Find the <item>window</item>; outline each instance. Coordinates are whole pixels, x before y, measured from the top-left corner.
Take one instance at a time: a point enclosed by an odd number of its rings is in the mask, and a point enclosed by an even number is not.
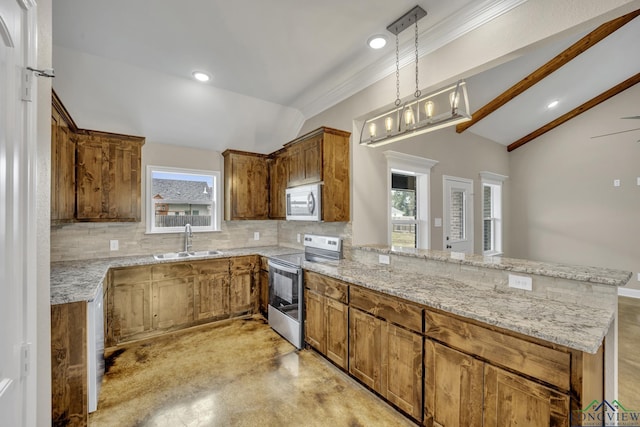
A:
[[[416,177],[399,173],[392,173],[391,202],[392,200],[391,213],[391,220],[392,228],[391,245],[395,247],[418,248],[418,233],[419,227],[417,213],[417,204]]]
[[[503,181],[508,177],[488,172],[481,172],[482,184],[482,203],[483,225],[483,255],[497,255],[502,254],[502,187]]]
[[[429,248],[429,178],[430,170],[438,161],[392,151],[387,151],[383,153],[387,159],[388,189],[389,200],[388,209],[389,226],[388,237],[390,246],[405,248]]]
[[[218,199],[220,192],[220,173],[215,171],[205,171],[152,166],[148,166],[146,181],[147,233],[168,233],[183,232],[186,224],[191,224],[193,232],[210,231],[220,231],[220,204]]]

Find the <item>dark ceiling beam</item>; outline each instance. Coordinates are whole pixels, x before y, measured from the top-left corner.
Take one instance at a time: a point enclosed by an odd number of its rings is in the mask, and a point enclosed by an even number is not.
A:
[[[565,114],[531,133],[508,146],[507,149],[510,152],[564,123],[592,108],[601,103],[631,87],[640,82],[640,72],[626,80]]]
[[[640,15],[640,9],[605,23],[601,25],[523,79],[482,107],[472,114],[472,120],[456,125],[456,132],[461,133],[531,87],[560,68],[564,65],[599,42],[635,18]]]

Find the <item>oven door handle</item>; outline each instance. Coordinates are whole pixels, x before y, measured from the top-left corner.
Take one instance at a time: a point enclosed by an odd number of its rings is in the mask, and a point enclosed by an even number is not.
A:
[[[275,263],[270,260],[268,262],[269,267],[275,269],[273,270],[278,270],[293,274],[297,274],[299,273],[299,269],[292,268],[281,265],[282,264]]]

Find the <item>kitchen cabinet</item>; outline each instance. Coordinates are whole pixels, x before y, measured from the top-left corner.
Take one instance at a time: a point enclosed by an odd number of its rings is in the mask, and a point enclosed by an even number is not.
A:
[[[483,422],[482,413],[484,363],[471,356],[457,351],[430,340],[425,340],[424,405],[424,426],[456,426],[481,427]]]
[[[144,143],[144,138],[93,131],[84,131],[76,134],[77,166],[77,183],[76,196],[77,218],[80,221],[140,221],[141,215],[141,148]]]
[[[268,156],[260,154],[244,152],[235,150],[227,150],[222,153],[224,160],[224,178],[225,194],[224,217],[225,221],[233,220],[268,219],[269,215],[269,172],[267,160]]]
[[[210,260],[198,261],[196,269],[197,273],[194,298],[194,313],[196,322],[205,321],[223,317],[229,314],[229,259],[215,260]]]
[[[74,302],[73,303],[61,304],[51,306],[51,362],[52,426],[86,426],[88,421],[87,357],[87,302]]]
[[[230,278],[229,305],[231,314],[236,315],[246,314],[254,312],[257,305],[257,288],[256,284],[257,280],[254,280],[254,275],[257,275],[256,267],[257,261],[257,256],[232,257],[230,266],[231,272]]]
[[[350,286],[349,328],[349,372],[357,378],[417,421],[422,421],[423,411],[423,374],[422,370],[423,358],[422,309],[415,305],[404,301],[355,286]]]
[[[285,192],[287,187],[288,181],[289,155],[286,150],[282,149],[270,155],[269,166],[269,219],[286,219],[286,199]]]
[[[113,344],[131,339],[137,335],[147,333],[152,330],[152,299],[151,270],[150,266],[143,266],[111,270],[111,278],[106,303],[108,314],[106,321],[107,326],[106,345]]]
[[[268,258],[263,256],[264,257],[260,257],[259,285],[259,310],[262,315],[268,318],[269,291],[269,273]]]
[[[311,272],[304,271],[305,289],[305,339],[307,343],[342,369],[348,370],[348,287],[346,283]]]
[[[289,163],[287,185],[289,187],[318,182],[322,180],[322,149],[323,135],[319,134],[305,140],[289,143],[291,144],[288,148]]]
[[[72,222],[75,218],[76,176],[76,146],[72,134],[78,129],[55,92],[52,92],[51,164],[51,222],[56,223]]]

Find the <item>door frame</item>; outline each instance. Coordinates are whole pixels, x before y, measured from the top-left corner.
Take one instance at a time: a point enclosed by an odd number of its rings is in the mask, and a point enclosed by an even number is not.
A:
[[[447,182],[457,182],[465,185],[469,185],[470,189],[466,203],[467,207],[466,225],[467,227],[466,233],[467,239],[470,243],[470,254],[474,253],[475,238],[474,233],[474,197],[474,181],[470,179],[451,176],[443,175],[443,231],[442,236],[443,242],[442,246],[443,250],[447,251],[447,232],[448,226],[447,222],[449,217],[448,212],[448,205]]]

